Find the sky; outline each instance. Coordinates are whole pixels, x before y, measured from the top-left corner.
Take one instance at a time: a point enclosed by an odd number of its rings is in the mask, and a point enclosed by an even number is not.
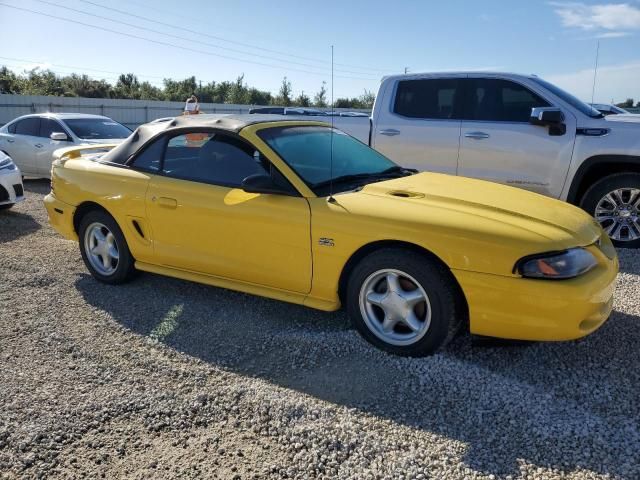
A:
[[[604,1],[487,0],[483,1],[369,0],[314,1],[294,0],[261,1],[257,0],[193,0],[185,3],[163,0],[0,0],[0,63],[16,71],[38,67],[50,69],[61,74],[74,72],[114,82],[118,74],[128,72],[159,86],[164,78],[182,79],[193,75],[203,83],[234,79],[242,73],[247,84],[276,93],[284,76],[291,82],[295,96],[302,91],[312,97],[325,81],[331,91],[331,44],[334,48],[334,98],[361,95],[365,89],[376,92],[381,77],[388,74],[459,70],[487,70],[534,73],[565,88],[587,102],[591,100],[596,52],[599,52],[594,101],[619,103],[629,97],[640,100],[640,0]]]

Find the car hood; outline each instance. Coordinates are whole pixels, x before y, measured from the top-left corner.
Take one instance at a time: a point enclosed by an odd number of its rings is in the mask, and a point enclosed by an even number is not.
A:
[[[80,144],[87,144],[91,145],[98,144],[118,144],[122,143],[125,139],[124,138],[122,139],[80,139]]]
[[[521,240],[528,244],[527,248],[542,251],[558,250],[578,246],[586,246],[595,243],[602,234],[600,226],[586,213],[573,205],[520,189],[480,180],[433,173],[421,173],[415,175],[367,185],[359,193],[368,196],[388,199],[400,208],[403,203],[406,214],[410,211],[415,220],[442,225],[463,234],[469,232],[484,234],[487,239],[492,237],[497,241],[512,238]]]
[[[608,122],[619,122],[636,123],[640,123],[640,114],[617,114],[613,115],[608,115],[603,119]]]

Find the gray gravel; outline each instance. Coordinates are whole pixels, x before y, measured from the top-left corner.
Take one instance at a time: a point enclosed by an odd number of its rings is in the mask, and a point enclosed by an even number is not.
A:
[[[508,344],[472,345],[468,337],[461,337],[445,352],[426,359],[400,359],[376,351],[348,327],[344,313],[326,314],[279,302],[148,274],[121,288],[97,284],[85,271],[76,245],[59,238],[48,225],[41,199],[48,189],[47,182],[27,181],[28,201],[0,215],[0,478],[338,478],[342,479],[423,478],[443,479],[490,478],[552,479],[640,478],[640,255],[621,250],[622,267],[613,317],[601,330],[584,340],[554,344]]]

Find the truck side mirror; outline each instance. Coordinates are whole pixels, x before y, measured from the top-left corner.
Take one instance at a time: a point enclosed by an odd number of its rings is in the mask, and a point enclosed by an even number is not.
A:
[[[534,125],[546,127],[549,127],[549,135],[556,136],[560,136],[566,134],[566,126],[564,123],[564,115],[559,107],[539,107],[537,108],[533,108],[530,117],[529,122]]]
[[[562,123],[564,119],[564,116],[560,108],[554,107],[541,107],[537,108],[533,108],[531,114],[530,119],[530,123],[535,125],[546,126]]]

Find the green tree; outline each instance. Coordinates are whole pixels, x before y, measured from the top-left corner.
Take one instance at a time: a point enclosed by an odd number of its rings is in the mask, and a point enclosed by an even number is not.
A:
[[[111,85],[104,80],[95,80],[90,78],[86,75],[71,74],[63,77],[60,79],[65,90],[64,96],[73,96],[89,98],[107,98],[114,95],[112,89]]]
[[[621,108],[629,108],[633,107],[634,103],[634,100],[631,98],[627,98],[627,100],[621,103],[618,103],[617,106]]]
[[[273,99],[271,93],[267,91],[262,91],[255,88],[250,88],[248,92],[248,103],[252,105],[267,105],[271,104]]]
[[[292,86],[290,81],[288,81],[286,75],[283,79],[278,95],[275,100],[276,104],[287,107],[291,106],[292,102],[291,98],[292,90]]]
[[[146,81],[141,83],[139,89],[139,98],[142,100],[164,100],[164,95],[163,91],[159,88],[152,85]]]
[[[327,106],[327,101],[326,97],[327,93],[326,86],[326,82],[324,81],[323,80],[320,91],[315,94],[314,99],[314,106],[322,108],[326,108]]]
[[[295,99],[294,104],[301,107],[310,107],[311,105],[311,99],[302,91],[299,96]]]
[[[164,99],[171,101],[184,101],[191,95],[197,92],[197,86],[195,76],[193,76],[183,80],[177,81],[170,79],[163,79],[164,87]]]
[[[11,94],[18,94],[22,93],[22,85],[17,75],[13,71],[9,70],[5,65],[0,68],[0,93]]]
[[[60,79],[50,70],[40,70],[39,68],[35,68],[25,72],[25,76],[21,79],[22,87],[21,94],[31,95],[64,96],[65,89]]]
[[[136,76],[132,73],[128,73],[126,74],[121,74],[118,78],[117,82],[114,88],[114,94],[116,98],[131,99],[140,99],[140,85],[138,80]]]
[[[229,93],[229,103],[236,104],[244,104],[248,102],[248,89],[244,82],[244,73],[243,75],[238,76],[235,82],[231,85]]]

